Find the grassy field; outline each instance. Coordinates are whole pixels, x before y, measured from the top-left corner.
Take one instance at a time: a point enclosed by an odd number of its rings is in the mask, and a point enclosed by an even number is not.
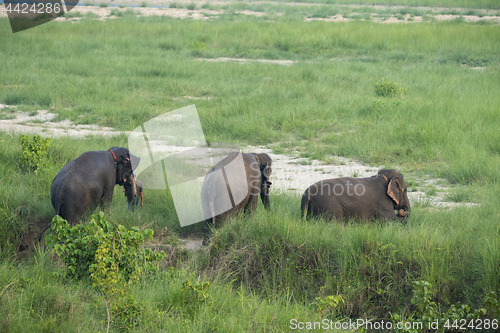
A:
[[[398,168],[414,177],[442,177],[463,187],[459,200],[477,202],[478,207],[439,211],[422,204],[414,205],[407,225],[380,222],[344,224],[320,220],[300,221],[298,197],[272,194],[272,212],[260,210],[250,218],[239,218],[218,231],[208,249],[197,254],[179,249],[179,238],[200,234],[200,225],[180,229],[169,191],[146,191],[145,208],[127,214],[121,189],[116,188],[113,206],[107,217],[110,223],[153,228],[170,255],[158,273],[146,275],[129,289],[134,306],[126,310],[127,328],[112,320],[111,331],[220,332],[290,332],[293,318],[300,322],[357,320],[421,319],[425,312],[419,304],[432,301],[440,319],[453,303],[487,309],[486,319],[498,318],[499,307],[484,301],[490,291],[500,293],[500,230],[499,226],[500,104],[500,34],[498,25],[466,23],[462,21],[385,25],[369,22],[306,22],[290,17],[279,19],[227,15],[215,20],[201,21],[153,17],[125,17],[107,21],[55,22],[12,35],[6,19],[0,20],[0,102],[28,112],[45,109],[81,124],[100,124],[127,131],[164,112],[195,103],[208,141],[267,146],[282,154],[297,149],[303,156],[331,162],[336,154],[369,163]],[[20,147],[17,135],[0,133],[0,305],[0,327],[6,331],[106,331],[107,314],[100,292],[88,281],[63,278],[61,261],[44,248],[16,254],[53,215],[49,190],[53,178],[64,164],[85,151],[127,145],[126,137],[85,139],[53,138],[48,151],[48,166],[36,175],[19,168]],[[430,282],[426,296],[414,297],[415,280]],[[245,58],[247,63],[205,61],[220,57]],[[289,66],[256,60],[292,60]],[[336,307],[327,296],[340,296],[345,300]],[[397,91],[390,97],[375,88],[382,82],[383,89]],[[444,1],[446,6],[473,5],[459,1]],[[484,1],[475,7],[492,8],[492,1]],[[186,279],[196,286],[191,292],[184,287]],[[455,311],[463,319],[467,313]],[[203,290],[204,280],[211,284]]]

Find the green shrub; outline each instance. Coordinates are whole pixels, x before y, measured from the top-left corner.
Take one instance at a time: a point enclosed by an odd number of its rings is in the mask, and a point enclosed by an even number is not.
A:
[[[471,67],[485,67],[490,64],[490,60],[480,57],[468,56],[470,55],[466,56],[462,56],[460,60],[460,64]]]
[[[163,252],[153,253],[151,249],[140,249],[146,238],[152,239],[154,231],[148,228],[141,232],[137,227],[133,227],[128,230],[121,224],[114,228],[105,218],[104,213],[100,212],[93,215],[88,225],[76,225],[71,227],[67,222],[59,216],[53,217],[52,227],[57,233],[47,235],[46,242],[67,266],[66,276],[81,278],[92,278],[93,281],[106,279],[110,275],[117,275],[117,278],[129,282],[135,280],[142,272],[156,269],[155,261],[162,260],[164,256]]]
[[[377,96],[384,97],[389,97],[397,95],[402,95],[404,90],[403,88],[399,87],[399,85],[398,84],[387,79],[387,81],[384,77],[383,79],[375,84],[375,92]]]
[[[142,273],[157,271],[158,266],[153,263],[163,259],[165,254],[161,252],[153,253],[151,249],[140,249],[146,238],[153,239],[153,229],[147,229],[140,231],[136,226],[128,230],[122,225],[115,227],[106,221],[103,212],[97,214],[92,215],[92,219],[88,225],[76,225],[71,228],[65,220],[58,216],[53,219],[53,227],[56,231],[56,235],[47,235],[46,242],[61,258],[67,267],[66,275],[79,278],[90,278],[94,286],[98,288],[102,295],[102,302],[107,314],[108,328],[111,323],[120,330],[127,330],[137,325],[140,315],[141,304],[133,295],[130,290],[130,285],[138,280]]]
[[[21,135],[20,139],[20,143],[22,147],[22,154],[19,159],[19,163],[22,169],[29,171],[33,171],[35,174],[40,170],[46,165],[46,161],[45,157],[47,153],[47,149],[50,143],[51,138],[47,138],[43,139],[40,135],[35,135],[31,138],[25,135]]]
[[[469,325],[477,326],[480,322],[481,328],[488,331],[491,329],[497,330],[499,326],[499,304],[495,292],[491,291],[485,298],[483,303],[484,307],[473,310],[466,304],[452,304],[446,312],[442,312],[437,304],[432,299],[433,290],[431,284],[426,281],[414,281],[413,296],[410,301],[417,309],[413,316],[407,319],[406,322],[411,323],[418,323],[422,324],[424,329],[427,328],[432,329],[437,332],[442,332],[463,330],[463,327],[471,328]],[[417,332],[421,330],[415,330],[413,325],[407,325],[414,328],[395,329],[399,332]],[[396,314],[391,317],[392,322],[403,322],[402,316]]]
[[[313,302],[310,303],[309,307],[314,309],[320,316],[323,316],[325,312],[332,311],[336,310],[338,308],[343,304],[345,304],[345,300],[343,299],[342,295],[336,295],[338,296],[329,295],[331,296],[321,297],[316,297]]]

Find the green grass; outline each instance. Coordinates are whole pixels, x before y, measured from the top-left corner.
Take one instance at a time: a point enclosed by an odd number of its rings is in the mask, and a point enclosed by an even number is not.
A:
[[[0,104],[17,105],[17,109],[32,112],[44,108],[81,124],[99,124],[129,131],[159,114],[194,103],[184,95],[194,97],[207,141],[270,146],[283,153],[296,149],[305,157],[334,162],[334,155],[349,156],[368,163],[400,168],[406,176],[411,170],[412,188],[426,173],[461,185],[453,188],[446,200],[479,203],[477,207],[436,210],[426,201],[412,203],[412,215],[407,224],[354,222],[348,224],[319,220],[301,221],[298,197],[272,194],[272,212],[267,212],[260,206],[256,216],[236,219],[217,231],[208,250],[197,254],[174,249],[165,265],[177,265],[174,271],[166,269],[137,283],[131,290],[141,309],[135,320],[135,331],[290,331],[290,319],[309,320],[359,318],[388,319],[393,312],[408,318],[417,310],[411,303],[413,281],[425,280],[433,284],[433,299],[442,311],[457,302],[479,308],[487,291],[500,292],[500,230],[498,226],[500,141],[498,130],[500,95],[500,39],[497,25],[482,25],[460,22],[390,25],[362,22],[335,23],[307,22],[291,17],[273,20],[229,15],[207,22],[160,17],[146,18],[126,15],[104,22],[87,19],[76,23],[55,22],[12,35],[6,19],[0,20],[2,70],[0,74]],[[74,139],[53,137],[48,150],[49,166],[37,175],[26,173],[16,166],[21,149],[17,135],[0,133],[0,253],[0,316],[7,331],[68,331],[78,327],[83,331],[106,331],[107,316],[100,293],[86,281],[71,281],[52,274],[62,271],[59,259],[42,249],[21,260],[16,250],[28,248],[39,227],[49,222],[54,213],[50,200],[50,183],[63,165],[85,151],[127,145],[127,137]],[[168,230],[161,247],[179,243],[178,238],[202,234],[200,224],[181,229],[169,191],[145,190],[145,207],[129,214],[121,188],[116,187],[112,208],[106,217],[111,223],[153,228],[157,235]],[[181,283],[187,278],[194,283],[210,280],[210,302],[192,305]],[[315,298],[341,294],[346,303],[334,311],[318,314],[310,305]],[[197,58],[235,57],[295,61],[291,66],[263,63],[216,63]],[[403,94],[387,98],[375,95],[376,84],[385,78],[404,89]],[[10,116],[11,109],[0,112],[2,119]]]

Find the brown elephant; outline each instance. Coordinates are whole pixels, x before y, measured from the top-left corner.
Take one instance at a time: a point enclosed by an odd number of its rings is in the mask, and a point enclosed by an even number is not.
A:
[[[330,219],[334,218],[338,220],[360,219],[371,220],[379,218],[384,218],[390,220],[402,220],[409,216],[411,209],[407,193],[407,186],[401,173],[395,170],[380,170],[377,175],[367,178],[357,178],[347,177],[323,180],[312,185],[305,191],[301,201],[301,210],[302,218],[312,215],[321,216]]]
[[[132,173],[132,167],[128,148],[117,147],[113,147],[106,151],[88,151],[68,163],[58,172],[53,181],[51,187],[51,201],[55,210],[55,214],[60,216],[66,220],[71,224],[76,224],[81,217],[88,211],[95,208],[100,204],[111,205],[115,184],[123,185]],[[49,224],[42,232],[39,237],[40,239],[44,231],[49,228],[51,224]]]
[[[272,161],[268,154],[257,154],[233,152],[214,166],[207,174],[204,180],[201,192],[201,196],[206,228],[203,242],[203,246],[208,244],[210,228],[241,212],[250,213],[254,212],[257,207],[259,194],[266,209],[270,209],[269,188],[272,183],[268,180],[272,170],[271,167]]]

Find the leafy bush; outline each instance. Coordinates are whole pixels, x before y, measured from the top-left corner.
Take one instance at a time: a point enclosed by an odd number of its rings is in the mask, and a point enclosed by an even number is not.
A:
[[[21,135],[20,139],[20,143],[22,147],[22,154],[19,161],[21,168],[28,171],[32,171],[36,174],[40,170],[46,165],[46,161],[44,158],[47,153],[47,149],[50,143],[51,138],[47,138],[43,139],[40,135],[35,135],[31,138],[25,135]]]
[[[140,231],[136,226],[128,230],[122,225],[115,227],[106,221],[103,212],[93,215],[89,225],[76,225],[71,228],[65,220],[58,216],[53,217],[53,227],[56,231],[56,235],[47,235],[46,242],[61,258],[67,267],[66,275],[79,278],[91,278],[93,285],[98,288],[101,292],[108,319],[108,328],[112,320],[114,326],[121,330],[127,330],[136,325],[140,314],[141,305],[131,293],[129,287],[133,282],[137,281],[142,273],[156,271],[158,267],[153,262],[163,260],[165,254],[161,252],[153,253],[151,249],[140,249],[146,238],[153,238],[153,229],[147,229]]]
[[[330,295],[331,296],[321,297],[316,297],[313,302],[310,303],[309,307],[314,309],[321,317],[324,313],[328,311],[333,311],[335,310],[343,304],[346,302],[344,300],[341,294],[336,296]]]
[[[399,85],[398,84],[387,79],[387,81],[384,77],[383,79],[375,84],[375,92],[377,96],[384,97],[389,97],[397,95],[402,95],[404,90],[403,88],[399,87]]]
[[[193,319],[203,305],[213,305],[214,299],[209,293],[209,290],[211,286],[210,282],[206,281],[198,282],[195,274],[186,272],[186,271],[177,270],[173,267],[170,267],[167,273],[168,279],[172,289],[172,296],[169,303],[169,307],[174,307],[179,310],[179,314],[185,315],[188,318]],[[178,282],[181,281],[183,282],[179,287]]]
[[[481,323],[483,329],[498,329],[499,325],[498,320],[498,316],[500,308],[495,292],[490,292],[484,299],[484,307],[473,310],[466,304],[452,304],[446,312],[442,312],[434,301],[432,301],[432,285],[426,281],[415,281],[413,291],[414,294],[410,302],[415,305],[417,309],[415,314],[405,321],[409,323],[422,323],[424,327],[433,328],[438,332],[442,332],[454,330],[462,330],[459,326]],[[392,322],[403,322],[402,317],[396,314],[391,317]],[[397,329],[398,332],[418,332],[418,330],[405,328],[403,329]],[[412,324],[407,327],[413,327]]]
[[[481,67],[485,67],[490,64],[490,60],[480,57],[468,56],[463,56],[460,60],[460,64],[471,67],[475,67],[476,68]]]
[[[88,225],[81,225],[69,226],[68,222],[58,216],[53,217],[52,227],[57,233],[47,235],[46,242],[67,266],[66,276],[81,278],[103,279],[118,272],[117,278],[122,279],[127,282],[136,279],[142,272],[156,269],[155,261],[162,260],[164,256],[163,252],[153,253],[151,249],[140,249],[146,238],[152,239],[154,231],[148,228],[141,232],[137,227],[133,227],[128,230],[121,224],[114,228],[105,218],[104,213],[100,212],[93,215]]]

